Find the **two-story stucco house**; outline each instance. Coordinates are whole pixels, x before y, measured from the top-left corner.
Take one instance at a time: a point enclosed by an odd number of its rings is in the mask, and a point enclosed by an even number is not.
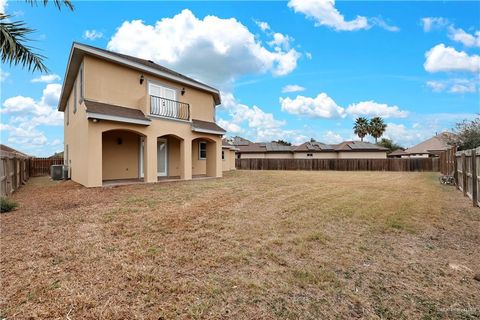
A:
[[[58,110],[64,113],[64,124],[65,162],[69,166],[71,179],[87,187],[101,186],[111,180],[131,180],[149,182],[155,182],[163,178],[175,178],[188,180],[198,176],[222,177],[222,135],[226,132],[215,123],[215,109],[220,103],[220,95],[218,90],[150,61],[133,57],[78,43],[73,43],[63,84]]]

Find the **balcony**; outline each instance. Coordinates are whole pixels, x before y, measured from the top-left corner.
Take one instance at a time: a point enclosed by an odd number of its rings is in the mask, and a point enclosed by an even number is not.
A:
[[[150,98],[150,115],[168,118],[183,120],[189,121],[190,117],[190,108],[189,104],[157,96],[151,95]]]

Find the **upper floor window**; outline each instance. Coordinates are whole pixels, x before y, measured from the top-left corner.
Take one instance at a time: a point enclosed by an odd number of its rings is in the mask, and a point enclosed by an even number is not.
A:
[[[311,153],[307,153],[307,157],[313,157],[313,154]]]
[[[77,109],[77,81],[76,83],[75,81],[73,90],[74,92],[73,113],[76,113]]]
[[[80,104],[83,101],[84,97],[84,92],[83,92],[84,90],[83,81],[84,83],[83,78],[83,65],[82,65],[79,72],[80,73],[79,78],[80,76]]]
[[[225,151],[222,150],[222,160],[225,160]]]
[[[199,142],[199,159],[201,160],[205,160],[207,157],[207,143],[205,142]]]
[[[69,105],[68,100],[66,104],[65,110],[66,124],[69,125]]]

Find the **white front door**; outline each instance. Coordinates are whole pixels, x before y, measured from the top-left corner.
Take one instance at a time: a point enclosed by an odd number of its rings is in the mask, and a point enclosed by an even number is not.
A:
[[[167,176],[167,141],[168,140],[159,138],[157,141],[157,175],[160,176]]]

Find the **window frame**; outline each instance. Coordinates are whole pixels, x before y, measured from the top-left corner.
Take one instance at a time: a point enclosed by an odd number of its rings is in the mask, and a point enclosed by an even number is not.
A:
[[[74,104],[73,113],[75,114],[77,111],[77,81],[75,81],[74,86],[74,90],[73,88],[74,94]]]
[[[69,123],[69,101],[67,101],[65,109],[66,124],[68,127]]]
[[[81,64],[79,72],[80,90],[80,98],[79,102],[82,103],[84,99],[84,87],[83,83],[84,79],[83,68],[83,62],[82,65]]]
[[[199,141],[198,144],[198,159],[201,160],[206,160],[207,158],[207,142],[205,141]],[[205,147],[205,157],[202,157],[202,145],[206,146]]]

